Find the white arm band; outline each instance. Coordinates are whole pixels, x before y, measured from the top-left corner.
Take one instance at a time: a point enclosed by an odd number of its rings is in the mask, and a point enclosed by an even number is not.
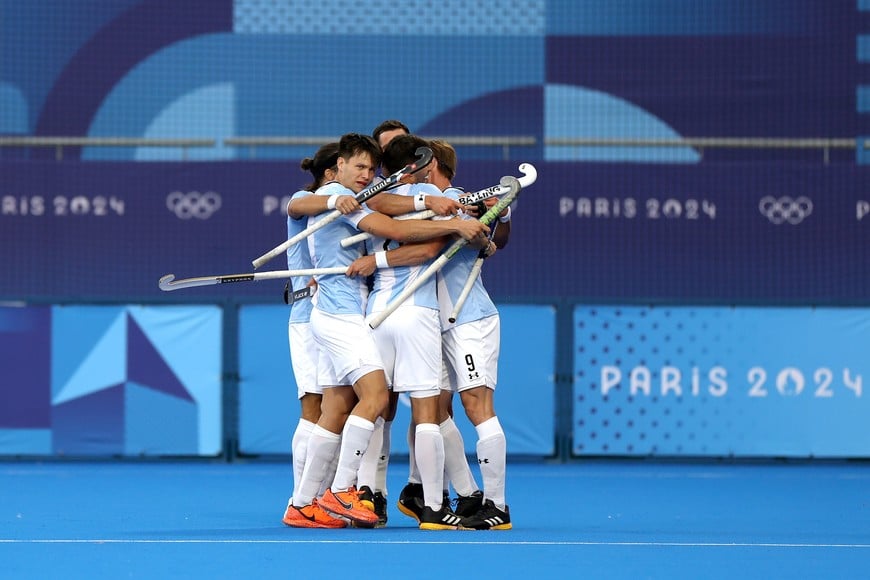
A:
[[[504,223],[506,223],[511,220],[511,208],[512,207],[508,206],[506,215],[502,217],[499,217],[499,222]]]
[[[327,203],[327,208],[330,210],[334,210],[339,196],[338,194],[333,194],[328,198]]]
[[[374,253],[375,257],[376,263],[378,269],[387,268],[389,267],[388,260],[386,255],[387,251],[379,251]]]
[[[424,193],[418,193],[414,198],[414,207],[416,211],[422,211],[426,209],[425,199],[427,195]]]

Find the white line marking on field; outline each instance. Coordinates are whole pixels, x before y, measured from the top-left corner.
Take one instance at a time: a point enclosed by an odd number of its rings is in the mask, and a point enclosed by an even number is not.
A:
[[[868,549],[870,544],[779,543],[755,543],[743,542],[727,543],[705,542],[664,542],[548,541],[461,541],[391,540],[300,540],[296,539],[278,540],[239,540],[176,539],[4,539],[0,538],[0,544],[350,544],[403,545],[407,544],[448,545],[468,544],[473,545],[542,546],[632,547],[718,548],[825,548]]]

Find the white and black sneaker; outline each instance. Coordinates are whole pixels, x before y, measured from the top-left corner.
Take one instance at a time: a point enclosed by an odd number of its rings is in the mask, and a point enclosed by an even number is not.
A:
[[[508,506],[505,506],[504,510],[499,509],[491,500],[487,499],[480,510],[476,513],[470,516],[463,518],[463,527],[476,530],[508,530],[512,528]]]
[[[448,504],[443,504],[440,510],[436,511],[428,506],[424,505],[421,510],[419,524],[419,529],[428,530],[455,530],[466,527],[463,525],[464,519],[454,513],[450,508]]]

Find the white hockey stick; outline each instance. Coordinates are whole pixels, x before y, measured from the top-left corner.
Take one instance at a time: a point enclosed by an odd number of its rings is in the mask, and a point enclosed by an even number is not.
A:
[[[359,192],[355,197],[356,201],[361,204],[377,194],[397,185],[403,177],[420,171],[430,163],[433,155],[431,150],[427,147],[420,147],[414,152],[418,157],[416,161],[406,166],[378,183]],[[282,254],[291,246],[337,219],[343,214],[338,210],[334,210],[301,232],[252,261],[255,270],[270,260]]]
[[[458,198],[458,202],[464,205],[472,205],[489,198],[505,194],[509,190],[500,185],[496,185],[488,188],[464,195]],[[371,233],[363,232],[343,239],[340,243],[341,247],[345,248],[372,237]],[[519,165],[519,171],[524,175],[519,180],[521,187],[526,187],[534,182],[534,178],[529,179],[529,171],[534,171],[534,167],[526,163]],[[406,214],[393,218],[398,220],[413,219],[430,219],[436,215],[433,211],[429,210]]]
[[[410,296],[430,278],[434,275],[459,251],[469,243],[466,239],[458,239],[446,250],[425,270],[419,276],[414,282],[410,284],[383,310],[373,315],[368,324],[372,329],[376,328]],[[483,223],[488,225],[497,218],[499,214],[513,202],[522,188],[516,177],[504,175],[499,184],[509,189],[507,193],[479,219]],[[530,168],[531,184],[536,178],[536,172],[531,165],[525,164]]]
[[[455,322],[476,281],[480,274],[485,257],[485,249],[481,251],[473,264],[466,281],[454,306],[453,310],[447,319],[451,324]]]
[[[347,248],[372,237],[372,234],[365,232],[360,232],[362,233],[347,237],[341,240],[340,244],[342,248]],[[401,220],[417,219],[422,220],[430,219],[437,214],[431,210],[423,210],[425,211],[415,212],[398,216],[392,219]]]
[[[175,274],[167,274],[160,278],[158,284],[162,291],[171,291],[180,289],[220,284],[288,278],[296,276],[310,276],[332,274],[342,274],[347,271],[347,267],[334,267],[332,268],[285,270],[255,273],[197,277],[175,280]]]

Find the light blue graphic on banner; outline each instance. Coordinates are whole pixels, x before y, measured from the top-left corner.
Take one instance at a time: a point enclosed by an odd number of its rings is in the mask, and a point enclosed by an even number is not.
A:
[[[495,398],[495,408],[506,435],[509,455],[550,456],[555,453],[555,310],[549,306],[501,305],[501,349],[499,361],[499,378]],[[246,305],[241,307],[239,315],[239,451],[243,454],[289,454],[293,432],[299,419],[299,404],[288,351],[287,307],[271,305]],[[408,454],[408,447],[405,435],[411,418],[409,398],[402,395],[392,429],[392,454]],[[473,456],[476,449],[477,435],[456,396],[454,403],[456,420],[464,439],[466,452]]]
[[[870,403],[863,384],[870,371],[870,309],[670,307],[581,307],[575,308],[575,362],[574,453],[580,455],[645,455],[854,457],[870,455]]]
[[[52,453],[52,435],[50,430],[46,429],[0,429],[0,455],[47,455]]]
[[[291,452],[291,440],[300,416],[300,404],[297,397],[297,385],[292,371],[288,332],[289,307],[276,305],[243,305],[239,311],[239,444],[239,454],[287,454]]]
[[[341,35],[384,36],[388,35],[427,36],[504,36],[543,35],[546,0],[488,0],[479,4],[463,0],[440,0],[436,5],[428,0],[409,0],[399,3],[388,0],[377,0],[356,4],[348,3],[343,0],[322,0],[307,3],[288,0],[273,0],[269,2],[254,0],[235,0],[234,5],[234,32],[244,34]],[[371,18],[373,14],[385,15],[389,18]]]
[[[222,314],[220,308],[211,306],[181,307],[151,307],[59,306],[52,309],[51,427],[54,452],[69,455],[218,455],[222,450],[221,421],[221,346]]]

